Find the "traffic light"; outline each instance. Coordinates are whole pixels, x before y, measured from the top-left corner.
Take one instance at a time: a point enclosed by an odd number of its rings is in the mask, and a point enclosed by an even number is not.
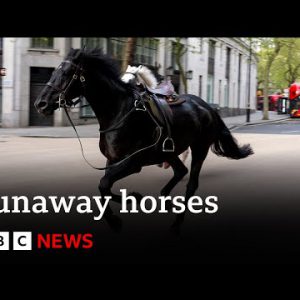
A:
[[[0,68],[0,76],[6,76],[6,68]]]

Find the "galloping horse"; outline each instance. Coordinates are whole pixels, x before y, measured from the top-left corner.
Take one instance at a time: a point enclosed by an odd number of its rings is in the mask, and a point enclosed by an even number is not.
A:
[[[168,195],[178,182],[187,174],[188,170],[178,157],[184,151],[190,146],[192,157],[190,173],[185,196],[187,200],[194,195],[198,187],[199,174],[210,147],[215,154],[233,159],[240,159],[245,158],[253,153],[250,145],[239,146],[217,112],[210,107],[205,101],[194,95],[188,94],[180,95],[183,104],[169,107],[172,114],[171,131],[175,148],[174,151],[163,151],[163,145],[168,135],[166,128],[162,127],[152,112],[148,104],[152,101],[153,91],[141,94],[137,92],[136,85],[122,82],[116,61],[103,54],[100,49],[85,50],[71,49],[65,59],[53,73],[51,78],[36,100],[34,105],[40,114],[49,115],[61,106],[66,109],[74,104],[74,99],[82,95],[87,99],[97,118],[100,126],[100,150],[107,159],[105,174],[100,180],[99,189],[102,196],[111,196],[118,202],[121,196],[112,194],[111,189],[115,182],[134,173],[140,172],[142,167],[161,163],[167,161],[173,169],[174,175],[161,191],[162,196]],[[111,227],[120,228],[120,220],[108,206],[104,217]],[[175,227],[179,227],[183,220],[183,215],[176,215]]]

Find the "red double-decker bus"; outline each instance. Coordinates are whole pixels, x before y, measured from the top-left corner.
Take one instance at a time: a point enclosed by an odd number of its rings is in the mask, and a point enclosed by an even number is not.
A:
[[[278,99],[279,99],[283,96],[280,94],[273,94],[268,96],[269,104],[269,111],[277,111],[277,105]],[[264,97],[262,96],[258,96],[257,99],[257,108],[258,110],[262,110],[263,109],[263,105]]]
[[[299,117],[300,117],[300,84],[295,82],[291,84],[289,90],[290,109],[290,117],[294,118]]]

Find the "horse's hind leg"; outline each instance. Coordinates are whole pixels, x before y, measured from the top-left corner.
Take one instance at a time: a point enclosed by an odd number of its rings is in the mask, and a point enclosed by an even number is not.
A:
[[[198,144],[191,146],[192,154],[192,158],[190,174],[189,180],[187,185],[186,194],[185,196],[187,200],[194,195],[199,185],[199,175],[203,165],[205,159],[206,159],[209,149],[210,145],[204,145],[200,143],[196,143]]]
[[[197,189],[199,184],[198,182],[199,180],[199,175],[205,159],[208,153],[209,148],[210,144],[202,144],[198,142],[191,146],[192,154],[192,158],[190,174],[189,180],[187,186],[185,198],[187,202],[191,196],[192,197]],[[178,235],[180,231],[180,227],[184,220],[185,213],[181,213],[176,216],[176,219],[172,226],[172,230]]]
[[[169,195],[171,191],[176,185],[188,172],[188,170],[179,158],[180,157],[175,156],[170,159],[166,161],[171,165],[172,169],[173,169],[174,175],[169,182],[165,185],[161,191],[161,195],[164,196],[165,196]]]

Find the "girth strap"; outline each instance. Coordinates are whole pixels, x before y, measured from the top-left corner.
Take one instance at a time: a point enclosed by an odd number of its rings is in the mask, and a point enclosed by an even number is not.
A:
[[[150,94],[151,100],[149,101],[153,100],[153,104],[155,105],[155,109],[154,110],[153,105],[150,104],[151,109],[153,113],[158,119],[166,129],[167,133],[167,138],[164,140],[163,145],[163,152],[173,152],[175,151],[175,147],[174,142],[171,136],[172,136],[171,127],[173,123],[173,114],[171,109],[167,102],[163,99],[162,98],[158,98],[156,94],[152,94],[151,96]],[[158,114],[154,112],[157,110]]]

